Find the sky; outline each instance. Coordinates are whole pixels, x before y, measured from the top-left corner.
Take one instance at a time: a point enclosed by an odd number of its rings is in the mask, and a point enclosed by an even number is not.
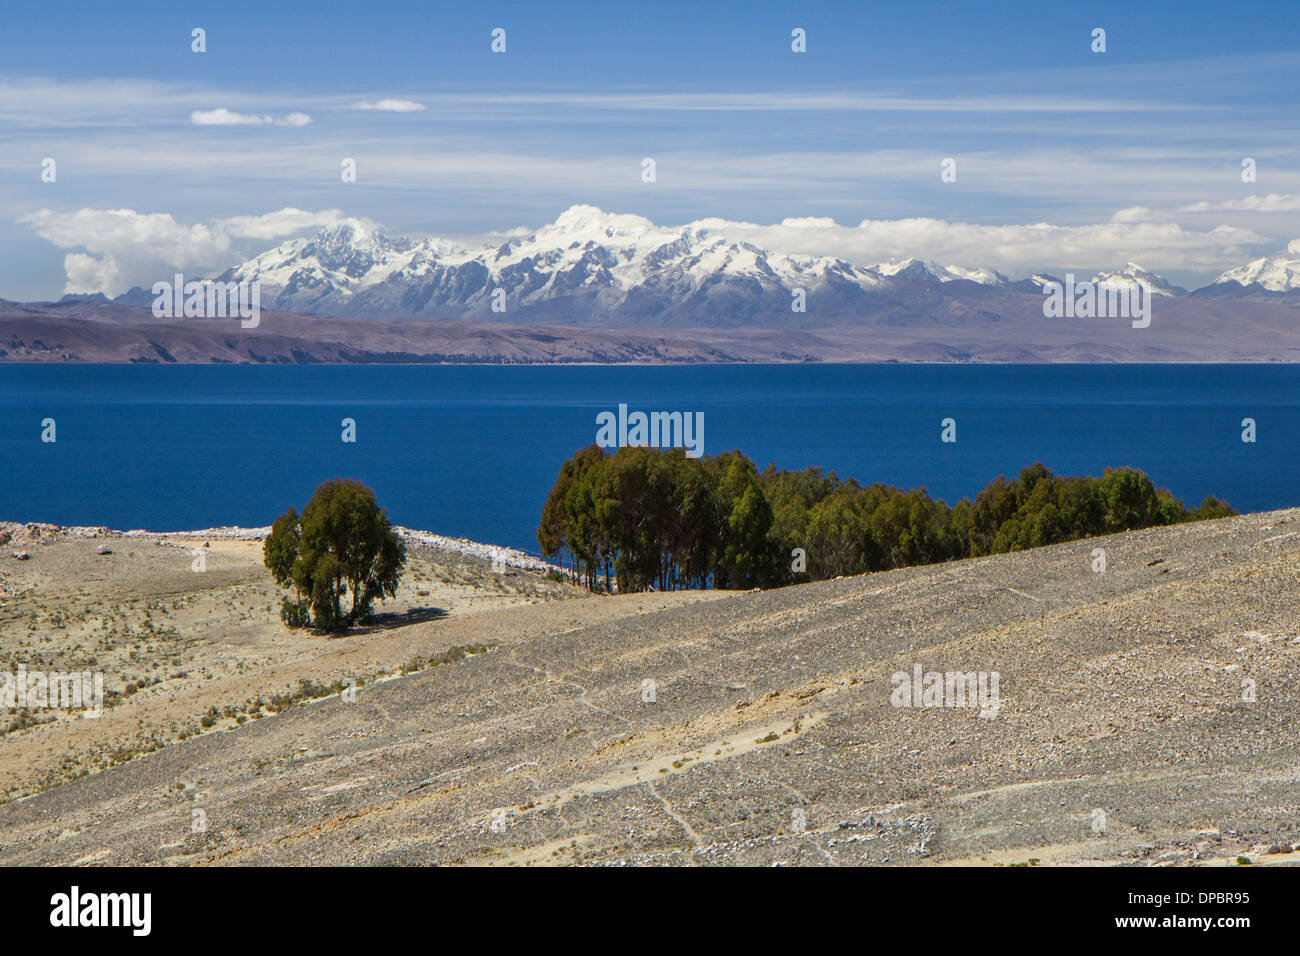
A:
[[[780,251],[842,255],[862,264],[911,255],[1023,274],[1110,269],[1132,260],[1191,288],[1257,256],[1284,254],[1300,232],[1300,3],[1262,1],[1238,8],[1221,2],[1029,3],[446,3],[389,1],[382,4],[122,3],[59,8],[11,4],[0,39],[0,299],[33,300],[92,290],[116,294],[175,270],[214,273],[291,238],[351,216],[393,233],[489,241],[517,228],[538,228],[578,203],[674,225],[704,220]],[[343,159],[356,160],[356,182],[340,177]],[[205,30],[206,52],[193,52],[193,29]],[[792,51],[794,29],[805,30],[806,52]],[[644,159],[655,160],[655,182],[642,181]],[[954,159],[955,181],[941,178],[943,160]],[[497,28],[504,30],[505,52],[491,50]],[[1105,52],[1093,51],[1096,29],[1105,30]],[[1242,181],[1246,158],[1254,160],[1255,180]]]

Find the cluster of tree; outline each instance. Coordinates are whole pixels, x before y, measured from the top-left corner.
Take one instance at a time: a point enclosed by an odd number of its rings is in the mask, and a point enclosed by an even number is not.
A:
[[[732,588],[767,587],[1021,549],[1133,529],[1236,514],[1227,504],[1212,497],[1192,511],[1134,468],[1107,469],[1102,478],[1056,476],[1039,463],[1023,470],[1017,480],[995,479],[972,502],[964,498],[951,508],[922,489],[908,491],[878,483],[867,487],[814,467],[794,473],[769,467],[762,472],[738,450],[694,460],[680,449],[620,448],[612,455],[594,444],[565,461],[544,506],[537,534],[543,553],[566,560],[574,579],[593,589],[628,591],[715,587]]]
[[[405,546],[389,522],[385,510],[378,507],[373,491],[357,480],[332,480],[319,485],[300,516],[293,507],[276,519],[264,544],[264,562],[279,586],[295,589],[295,599],[283,599],[281,617],[289,627],[314,627],[320,630],[339,631],[370,619],[372,601],[395,595],[406,558]]]
[[[622,448],[611,456],[594,444],[564,463],[543,509],[537,539],[548,556],[566,551],[574,577],[594,589],[601,581],[607,590],[613,573],[620,591],[710,586],[743,587],[773,580],[777,572],[777,555],[770,545],[771,510],[752,461],[736,451],[703,459],[688,458],[680,448],[664,452],[642,447]]]
[[[970,516],[970,552],[972,556],[1013,551],[1060,542],[1142,528],[1230,516],[1237,513],[1228,504],[1210,495],[1197,509],[1188,509],[1165,489],[1156,489],[1146,474],[1131,468],[1107,469],[1102,478],[1055,476],[1040,463],[1022,470],[1018,479],[1008,482],[1001,476],[977,495]]]

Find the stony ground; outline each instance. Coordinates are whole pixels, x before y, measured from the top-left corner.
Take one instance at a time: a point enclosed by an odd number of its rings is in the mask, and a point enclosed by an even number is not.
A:
[[[159,638],[136,647],[138,671],[164,650],[211,673],[171,691],[172,660],[147,672],[164,679],[110,709],[100,721],[68,720],[0,735],[0,768],[18,797],[0,808],[0,861],[18,863],[793,865],[1071,864],[1296,863],[1300,838],[1300,510],[1117,535],[1027,552],[752,593],[573,597],[567,588],[534,577],[503,605],[470,613],[470,592],[443,617],[408,602],[389,628],[330,641],[289,635],[268,619],[269,582],[246,557],[207,598],[210,625],[177,621],[179,650]],[[33,547],[31,563],[0,562],[10,589],[0,620],[6,654],[41,651],[55,614],[73,618],[83,645],[106,600],[181,603],[180,614],[195,585],[146,563],[102,582],[31,578],[43,556]],[[305,698],[250,718],[224,718],[201,733],[55,787],[35,783],[56,752],[90,736],[157,725],[159,712],[189,719],[210,701],[242,702],[283,677],[331,682],[373,672],[355,694]],[[998,708],[895,706],[893,674],[924,670],[997,673]],[[416,656],[424,663],[407,675],[380,678]],[[94,549],[66,561],[100,569]]]
[[[107,710],[97,721],[54,710],[0,710],[0,801],[21,797],[202,731],[225,729],[283,708],[275,700],[311,696],[339,680],[365,681],[425,664],[450,646],[436,623],[514,607],[537,606],[586,596],[585,592],[514,568],[493,571],[490,562],[408,543],[410,560],[396,598],[381,604],[374,624],[339,641],[285,628],[278,617],[282,593],[261,565],[261,541],[165,536],[144,538],[35,525],[0,525],[0,582],[0,673],[15,674],[20,664],[31,670],[103,672]]]

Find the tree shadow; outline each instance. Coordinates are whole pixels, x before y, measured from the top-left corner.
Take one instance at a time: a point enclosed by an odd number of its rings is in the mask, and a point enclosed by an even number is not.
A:
[[[438,607],[420,607],[409,609],[403,612],[389,612],[375,613],[369,622],[351,627],[347,631],[333,636],[344,637],[376,633],[405,626],[444,619],[449,616],[449,611]]]

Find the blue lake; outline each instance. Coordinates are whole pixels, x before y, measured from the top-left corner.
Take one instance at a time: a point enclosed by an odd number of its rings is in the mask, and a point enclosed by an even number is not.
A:
[[[1106,466],[1137,466],[1190,505],[1213,493],[1245,512],[1300,504],[1300,366],[963,366],[959,365],[599,367],[447,366],[112,366],[0,364],[0,519],[165,530],[268,523],[291,505],[301,508],[320,480],[355,476],[370,485],[397,524],[536,551],[535,529],[544,499],[563,460],[596,439],[596,414],[625,402],[631,410],[704,412],[704,453],[740,449],[759,464],[795,469],[814,464],[863,481],[924,488],[950,502],[976,493],[990,480],[1040,460],[1059,474],[1100,474]],[[955,418],[957,442],[940,442],[941,419]],[[343,418],[356,420],[356,443],[341,441]],[[1242,442],[1242,419],[1257,422],[1257,442]],[[42,443],[42,422],[56,420],[57,442]]]

